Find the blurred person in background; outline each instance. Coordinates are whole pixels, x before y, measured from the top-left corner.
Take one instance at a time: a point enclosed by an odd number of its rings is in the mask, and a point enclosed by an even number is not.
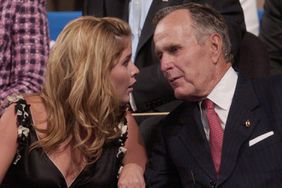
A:
[[[259,36],[261,39],[266,45],[270,58],[271,74],[282,74],[282,0],[266,0],[264,4],[264,14],[262,19],[260,35]]]
[[[247,31],[254,34],[254,35],[258,36],[259,32],[259,20],[257,6],[257,0],[240,0],[240,4],[241,4],[243,10],[246,27]]]
[[[40,91],[43,83],[43,78],[45,66],[49,51],[49,37],[47,20],[46,5],[45,0],[0,0],[0,105],[0,115],[2,114],[3,110],[8,103],[6,99],[7,96],[13,93],[31,93]]]

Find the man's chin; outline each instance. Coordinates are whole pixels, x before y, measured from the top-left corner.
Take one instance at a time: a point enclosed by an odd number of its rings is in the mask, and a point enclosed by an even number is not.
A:
[[[178,92],[174,92],[174,95],[176,99],[183,100],[187,98],[187,96],[182,93]]]
[[[196,97],[190,94],[187,94],[187,91],[186,93],[184,92],[174,92],[174,94],[175,98],[179,100],[192,101],[198,101],[198,97]]]

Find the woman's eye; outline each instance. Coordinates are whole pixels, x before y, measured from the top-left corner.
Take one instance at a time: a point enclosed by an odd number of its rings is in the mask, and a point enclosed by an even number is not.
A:
[[[124,66],[128,66],[129,62],[131,61],[129,60],[125,60],[127,61],[124,61],[122,65]]]

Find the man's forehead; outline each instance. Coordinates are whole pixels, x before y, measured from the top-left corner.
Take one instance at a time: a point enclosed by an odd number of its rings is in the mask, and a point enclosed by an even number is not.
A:
[[[155,47],[156,51],[165,51],[169,49],[174,46],[178,46],[181,45],[182,40],[180,39],[183,39],[179,37],[180,35],[175,32],[169,32],[167,29],[165,32],[165,30],[162,32],[157,33],[154,37]]]
[[[191,21],[190,16],[187,10],[183,9],[181,9],[172,12],[159,21],[159,22],[156,27],[155,32],[155,33],[158,32],[163,31],[168,29],[172,29],[178,26],[183,26],[181,27],[187,26],[191,24]]]
[[[174,34],[172,33],[177,34],[175,33],[172,31],[173,29],[174,28],[168,27],[168,25],[162,24],[160,25],[158,25],[160,26],[156,28],[154,35],[154,41],[156,42],[161,41],[161,40],[172,36]],[[176,29],[175,27],[174,30],[175,29]]]
[[[168,23],[173,23],[175,24],[179,22],[186,22],[188,18],[189,21],[190,15],[188,11],[189,10],[183,9],[178,9],[180,10],[176,10],[172,12],[167,15],[162,19],[161,19],[159,23],[163,23],[161,22]]]

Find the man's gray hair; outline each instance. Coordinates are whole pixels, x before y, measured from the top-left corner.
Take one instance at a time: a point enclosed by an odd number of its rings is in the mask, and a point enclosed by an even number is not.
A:
[[[201,44],[203,38],[207,35],[209,35],[213,33],[218,33],[222,38],[223,43],[222,50],[224,54],[225,59],[230,62],[232,62],[233,58],[232,54],[231,53],[231,44],[228,32],[228,27],[222,15],[216,10],[210,6],[206,4],[190,3],[186,3],[188,4],[185,4],[174,6],[167,7],[162,9],[157,12],[153,20],[153,22],[155,26],[165,17],[172,12],[183,9],[188,11],[188,12],[191,17],[193,22],[192,27],[194,28],[195,32],[195,36],[199,44]]]

